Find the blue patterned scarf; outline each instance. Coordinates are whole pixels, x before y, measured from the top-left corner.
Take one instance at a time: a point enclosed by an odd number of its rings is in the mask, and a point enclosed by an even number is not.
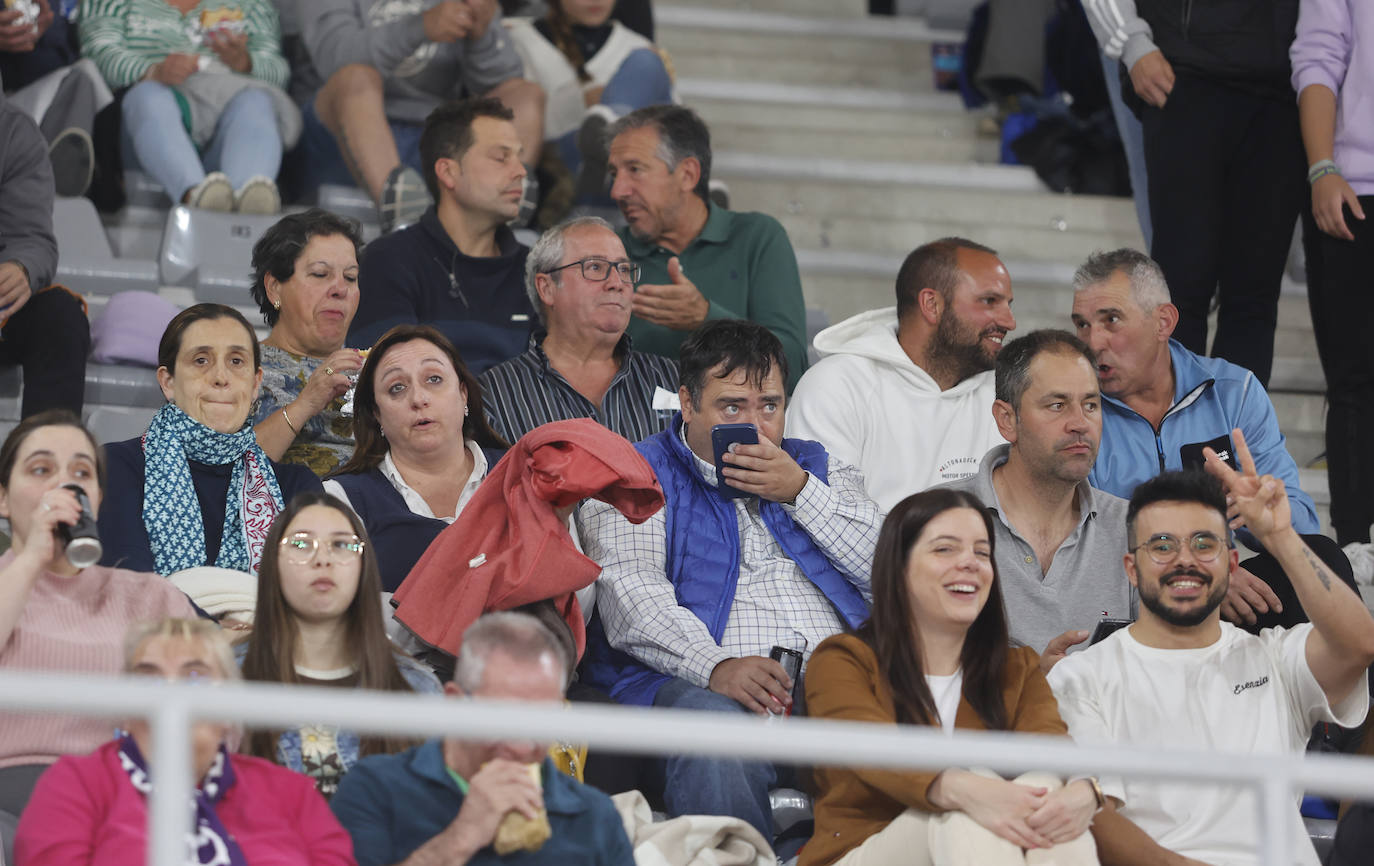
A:
[[[236,782],[236,777],[225,746],[221,744],[214,760],[195,793],[194,804],[195,828],[187,837],[188,855],[187,863],[199,866],[247,866],[247,862],[240,846],[218,817],[215,806]],[[152,789],[146,761],[132,736],[126,733],[119,740],[118,757],[133,786],[147,798]]]
[[[207,565],[205,529],[188,461],[218,466],[233,463],[226,503],[221,544],[215,566],[256,574],[267,532],[285,503],[269,459],[257,443],[253,427],[247,426],[233,434],[218,433],[193,419],[171,402],[156,413],[143,439],[146,465],[145,471],[143,517],[158,574],[167,575],[182,569]]]

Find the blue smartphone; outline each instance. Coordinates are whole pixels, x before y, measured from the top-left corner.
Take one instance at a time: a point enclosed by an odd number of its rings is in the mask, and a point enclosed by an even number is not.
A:
[[[722,458],[732,444],[758,444],[758,433],[755,425],[746,423],[714,425],[711,430],[711,435],[718,488],[722,495],[728,498],[741,498],[752,494],[739,490],[731,485],[720,472],[729,464],[725,464]]]

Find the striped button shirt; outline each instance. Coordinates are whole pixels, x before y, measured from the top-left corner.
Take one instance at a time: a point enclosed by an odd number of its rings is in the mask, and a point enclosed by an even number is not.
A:
[[[654,669],[706,688],[715,665],[730,658],[767,655],[773,645],[797,647],[805,638],[805,659],[823,639],[844,630],[844,621],[827,598],[786,554],[763,522],[757,496],[734,500],[740,538],[740,563],[733,604],[719,645],[701,619],[677,602],[675,589],[668,577],[666,519],[663,509],[638,526],[605,503],[588,499],[577,513],[577,525],[584,552],[604,568],[596,584],[597,608],[610,643]],[[832,457],[828,461],[829,485],[811,475],[794,504],[781,506],[871,604],[870,572],[883,515],[866,493],[861,471]],[[714,465],[696,457],[697,469],[713,487],[716,480]]]
[[[629,335],[623,335],[615,350],[621,366],[598,407],[570,385],[560,373],[552,367],[541,348],[546,332],[540,330],[533,335],[525,352],[484,372],[479,378],[483,391],[486,415],[496,432],[509,442],[514,442],[536,427],[555,421],[586,417],[594,420],[634,443],[665,429],[677,408],[678,370],[676,361],[632,350]],[[672,407],[659,410],[653,409],[653,396],[660,387],[674,396]]]
[[[151,67],[172,53],[193,53],[214,62],[219,59],[206,38],[214,30],[247,34],[252,76],[279,87],[285,87],[290,72],[280,49],[279,20],[273,0],[203,0],[184,14],[164,0],[86,0],[81,8],[81,53],[93,61],[112,88],[118,89],[138,82]]]

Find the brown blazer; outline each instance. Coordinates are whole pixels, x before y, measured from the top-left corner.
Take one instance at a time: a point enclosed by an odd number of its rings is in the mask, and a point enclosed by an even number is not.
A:
[[[815,833],[801,852],[799,866],[828,866],[881,830],[908,808],[931,812],[941,811],[928,800],[928,790],[939,772],[858,768],[819,767],[814,771],[818,793],[815,808]],[[875,653],[863,640],[850,633],[833,636],[818,646],[809,662],[805,679],[807,714],[811,717],[893,724],[897,723],[891,688],[881,677]],[[1027,646],[1010,650],[1005,671],[1004,698],[1011,732],[1068,735],[1046,677],[1038,670],[1039,656]],[[985,726],[965,697],[961,697],[954,726],[961,729],[986,730]]]

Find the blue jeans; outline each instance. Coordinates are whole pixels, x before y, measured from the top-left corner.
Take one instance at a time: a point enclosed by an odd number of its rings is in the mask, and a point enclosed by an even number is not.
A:
[[[159,82],[145,81],[134,86],[124,95],[122,103],[122,153],[126,167],[140,169],[154,178],[176,202],[211,171],[223,171],[237,189],[258,174],[275,180],[281,164],[282,144],[270,93],[258,88],[246,88],[229,101],[219,117],[214,132],[203,153],[199,153],[184,125],[182,113],[173,89]]]
[[[660,760],[665,783],[664,803],[670,817],[698,814],[730,816],[740,818],[756,828],[771,845],[774,836],[769,791],[777,784],[778,770],[770,763],[722,757],[705,757],[694,755],[669,755]],[[658,691],[654,705],[665,708],[752,714],[732,698],[693,685],[679,678],[673,678]]]
[[[1121,138],[1128,165],[1135,207],[1144,239],[1144,250],[1151,250],[1152,228],[1149,203],[1147,173],[1141,122],[1126,106],[1122,98],[1122,85],[1120,79],[1120,61],[1101,54],[1101,58],[1112,112]]]
[[[622,116],[640,108],[672,103],[672,82],[660,56],[653,49],[641,48],[630,53],[608,81],[599,101]],[[581,165],[581,156],[577,146],[578,130],[573,130],[556,139],[558,154],[571,173],[576,175]]]

